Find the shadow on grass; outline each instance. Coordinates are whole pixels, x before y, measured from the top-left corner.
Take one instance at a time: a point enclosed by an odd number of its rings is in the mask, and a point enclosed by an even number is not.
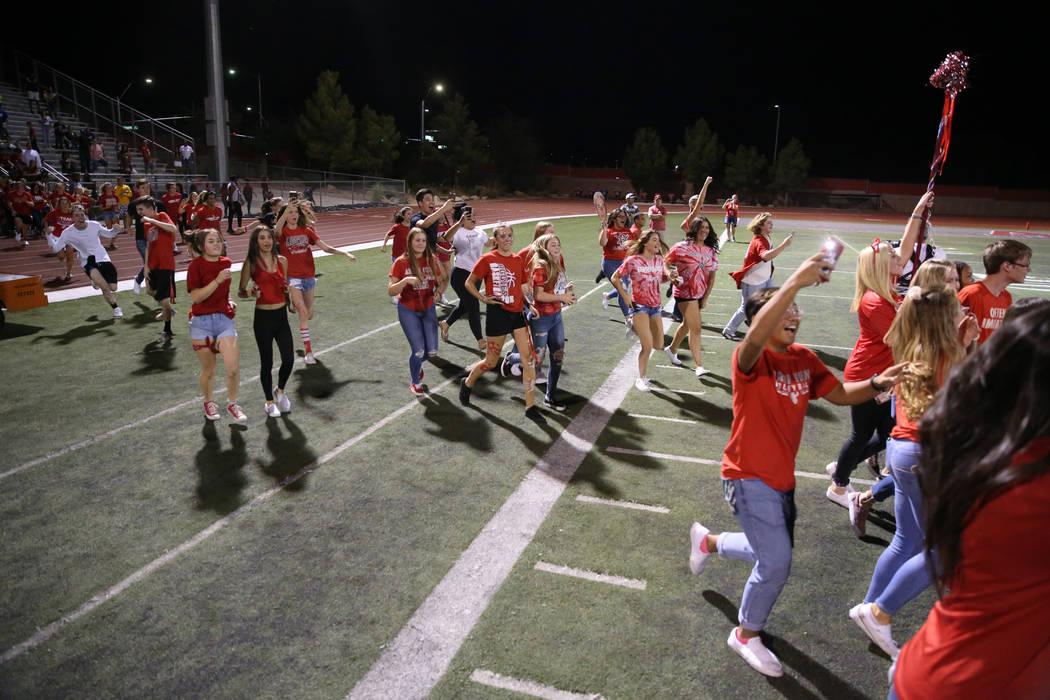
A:
[[[139,376],[172,371],[176,369],[174,365],[176,354],[171,340],[162,341],[158,339],[146,344],[143,349],[141,355],[142,366],[130,373]]]
[[[316,364],[306,365],[301,369],[297,369],[294,373],[298,381],[295,393],[299,404],[305,408],[321,412],[321,415],[329,421],[334,420],[334,414],[323,410],[313,402],[327,400],[354,380],[347,380],[337,381],[331,371],[319,360]]]
[[[799,683],[795,678],[787,675],[777,678],[766,677],[767,683],[784,697],[795,699],[826,698],[866,700],[869,696],[843,680],[819,663],[783,638],[763,631],[761,635],[763,643],[774,653],[785,667],[790,667],[817,688],[817,694]],[[738,625],[738,607],[720,593],[709,589],[702,594],[707,602],[721,612],[733,626]]]
[[[5,322],[0,332],[0,340],[27,336],[35,334],[44,329],[44,327],[34,326],[9,322]]]
[[[243,425],[230,425],[230,435],[231,445],[229,449],[224,450],[218,437],[216,422],[206,421],[201,432],[205,441],[195,458],[195,466],[198,473],[198,484],[196,489],[197,505],[198,510],[210,510],[222,515],[230,514],[242,504],[241,492],[248,482],[241,470],[248,460]]]
[[[435,425],[425,428],[426,433],[447,442],[463,444],[480,453],[489,453],[492,449],[491,425],[484,417],[475,416],[457,403],[453,404],[450,400],[439,394],[430,394],[420,400],[424,417]]]
[[[837,416],[833,413],[824,405],[813,401],[809,401],[805,417],[823,421],[834,421],[838,420]]]
[[[689,395],[682,395],[668,391],[654,390],[651,395],[665,401],[677,408],[680,416],[694,418],[704,423],[727,428],[732,425],[733,413],[731,407],[719,406],[707,401],[702,398]],[[656,382],[650,382],[659,389],[667,388]]]
[[[88,320],[93,322],[71,328],[64,333],[51,335],[39,335],[30,342],[35,343],[46,340],[54,340],[56,345],[68,345],[78,340],[89,338],[98,334],[109,336],[115,335],[113,328],[117,321],[112,318],[100,321],[97,316],[91,316]]]
[[[316,453],[307,447],[307,437],[299,427],[291,418],[285,416],[281,419],[267,418],[265,422],[267,433],[266,446],[273,458],[268,464],[260,460],[255,460],[262,472],[275,481],[276,485],[282,485],[304,467],[316,461]],[[286,491],[300,491],[305,488],[306,480],[305,476],[287,485]],[[288,431],[287,437],[281,430],[282,423]]]
[[[138,311],[132,315],[126,312],[124,318],[124,323],[138,327],[145,326],[155,323],[162,323],[155,318],[157,314],[160,310],[159,306],[150,306],[142,301],[135,300],[134,305]]]
[[[844,371],[847,362],[847,358],[837,355],[825,352],[819,349],[811,348],[822,362],[829,367],[840,371]]]

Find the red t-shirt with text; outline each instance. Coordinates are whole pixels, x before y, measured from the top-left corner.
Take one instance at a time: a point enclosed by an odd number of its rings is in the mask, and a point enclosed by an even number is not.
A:
[[[472,274],[477,278],[485,281],[486,295],[500,301],[503,309],[512,312],[521,312],[524,307],[522,287],[528,280],[524,262],[518,255],[513,254],[506,256],[497,251],[493,251],[481,256],[472,270]]]
[[[707,291],[709,274],[718,269],[717,256],[714,250],[708,246],[698,246],[692,241],[686,240],[675,244],[669,251],[666,257],[667,263],[675,265],[682,282],[674,287],[673,292],[674,297],[682,299],[701,299]]]
[[[178,211],[182,201],[182,196],[177,193],[165,193],[162,198],[163,204],[167,214],[171,217],[174,222],[178,217]]]
[[[603,257],[607,260],[624,260],[627,256],[627,251],[631,241],[639,237],[627,228],[609,228],[607,231],[607,241],[603,249]]]
[[[407,308],[417,311],[425,311],[433,306],[438,277],[437,272],[433,266],[427,266],[424,257],[418,257],[417,262],[422,278],[414,284],[406,285],[399,294],[398,298],[401,304]],[[397,281],[413,275],[409,259],[403,255],[393,262],[389,275]]]
[[[315,276],[315,268],[312,247],[319,239],[314,230],[308,227],[300,227],[292,228],[285,225],[280,237],[281,251],[286,257],[288,261],[288,278],[310,278]]]
[[[60,236],[64,229],[73,224],[72,213],[62,213],[55,208],[45,216],[45,222],[52,227],[50,234],[56,237]]]
[[[223,213],[222,208],[217,205],[213,207],[209,207],[205,205],[199,205],[196,211],[196,227],[202,229],[213,229],[220,230]]]
[[[641,255],[633,255],[628,257],[617,270],[621,278],[629,278],[631,285],[631,296],[633,303],[648,306],[661,306],[660,291],[660,284],[665,278],[663,266],[663,257],[657,253],[650,262]]]
[[[1000,327],[1004,319],[1006,310],[1012,303],[1012,296],[1005,288],[997,298],[983,282],[977,282],[963,288],[958,294],[958,298],[962,306],[969,308],[976,316],[980,327],[979,344],[986,342],[993,332]]]
[[[17,191],[13,189],[6,194],[9,203],[15,213],[20,216],[29,216],[34,206],[34,195],[28,190]]]
[[[175,266],[173,250],[174,242],[173,234],[151,223],[143,221],[144,238],[149,246],[148,266],[150,270],[174,270]],[[171,224],[173,223],[166,213],[160,212],[153,217],[159,221]]]
[[[739,345],[732,356],[732,387],[733,419],[730,438],[723,455],[721,475],[726,479],[758,478],[775,490],[783,491],[795,489],[795,459],[801,440],[804,420],[809,401],[824,396],[838,385],[838,380],[809,348],[792,343],[783,354],[765,348],[749,374],[742,373],[738,365]]]

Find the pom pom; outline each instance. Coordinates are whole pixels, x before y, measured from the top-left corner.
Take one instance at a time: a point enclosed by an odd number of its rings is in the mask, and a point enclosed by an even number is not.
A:
[[[947,55],[941,64],[929,78],[931,85],[940,89],[944,89],[948,97],[953,99],[967,87],[967,77],[969,66],[969,58],[960,51],[955,51]]]

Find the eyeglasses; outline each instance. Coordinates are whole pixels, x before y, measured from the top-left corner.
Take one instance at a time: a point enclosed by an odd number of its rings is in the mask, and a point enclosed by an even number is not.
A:
[[[785,316],[793,316],[802,317],[804,314],[803,308],[794,303],[788,307],[785,312]]]
[[[1013,261],[1009,261],[1011,265],[1022,267],[1029,269],[1030,269],[1030,263],[1021,263]]]

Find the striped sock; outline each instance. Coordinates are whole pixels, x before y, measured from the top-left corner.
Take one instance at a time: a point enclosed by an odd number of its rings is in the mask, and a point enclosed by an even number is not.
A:
[[[307,354],[312,353],[310,337],[310,332],[308,328],[300,328],[300,332],[301,338],[304,344],[305,351]]]

